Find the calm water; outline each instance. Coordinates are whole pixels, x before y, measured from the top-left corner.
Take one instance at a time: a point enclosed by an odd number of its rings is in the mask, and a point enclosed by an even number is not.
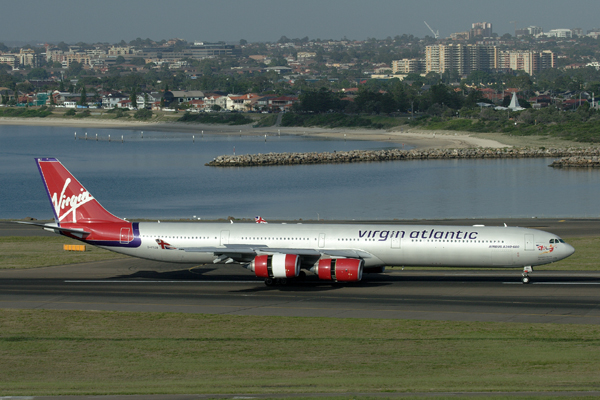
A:
[[[551,159],[418,161],[304,166],[239,168],[208,168],[203,164],[220,154],[249,153],[308,151],[331,151],[384,148],[383,143],[319,140],[288,136],[255,137],[196,135],[195,142],[188,133],[145,132],[142,140],[140,131],[87,129],[88,137],[94,139],[96,132],[103,141],[74,140],[74,128],[0,126],[0,219],[31,217],[50,220],[52,213],[33,157],[57,157],[110,212],[125,218],[224,218],[228,216],[252,218],[255,214],[270,219],[376,219],[519,217],[600,217],[600,170],[557,170],[547,167]],[[79,138],[86,131],[77,129]],[[114,141],[105,141],[109,133]],[[125,143],[119,142],[123,134]]]

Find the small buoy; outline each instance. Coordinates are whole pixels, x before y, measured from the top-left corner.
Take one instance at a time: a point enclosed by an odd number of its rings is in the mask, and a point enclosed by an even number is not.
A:
[[[110,133],[108,136],[108,140],[110,143],[111,140]]]
[[[75,131],[74,136],[75,141],[77,138],[77,134]]]

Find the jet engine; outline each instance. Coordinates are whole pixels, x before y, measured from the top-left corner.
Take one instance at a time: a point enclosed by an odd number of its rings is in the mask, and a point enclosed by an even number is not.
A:
[[[298,276],[300,272],[300,258],[298,255],[288,254],[276,254],[272,255],[260,255],[255,257],[248,267],[248,268],[254,272],[257,277],[270,278],[293,278]]]
[[[362,277],[364,261],[360,259],[341,258],[339,259],[322,259],[310,270],[318,275],[319,279],[326,280],[331,280],[339,282],[353,282],[360,281]]]

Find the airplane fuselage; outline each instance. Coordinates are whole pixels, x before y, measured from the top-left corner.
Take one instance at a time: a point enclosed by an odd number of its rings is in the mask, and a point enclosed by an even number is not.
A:
[[[309,249],[314,251],[314,255],[336,256],[337,251],[341,257],[357,256],[363,258],[365,267],[394,266],[507,267],[534,266],[553,262],[572,254],[572,247],[562,241],[554,234],[534,229],[513,227],[406,225],[311,224],[190,223],[133,223],[133,234],[118,243],[100,247],[137,257],[155,260],[186,263],[211,263],[216,259],[215,250],[220,248],[224,250],[247,246],[267,255],[272,249],[282,250]]]

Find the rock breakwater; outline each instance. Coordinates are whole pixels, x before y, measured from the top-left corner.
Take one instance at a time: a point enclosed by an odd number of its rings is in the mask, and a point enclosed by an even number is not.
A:
[[[548,166],[555,168],[600,168],[600,157],[596,156],[573,156],[569,157],[565,157],[554,161]]]
[[[473,148],[469,149],[442,149],[408,150],[395,149],[379,150],[362,150],[320,153],[316,152],[306,153],[277,153],[234,155],[221,155],[205,165],[219,167],[238,167],[288,165],[342,163],[388,161],[434,159],[474,159],[507,158],[547,158],[570,157],[600,157],[600,148],[533,149],[529,148],[503,148],[499,149],[485,148]]]

